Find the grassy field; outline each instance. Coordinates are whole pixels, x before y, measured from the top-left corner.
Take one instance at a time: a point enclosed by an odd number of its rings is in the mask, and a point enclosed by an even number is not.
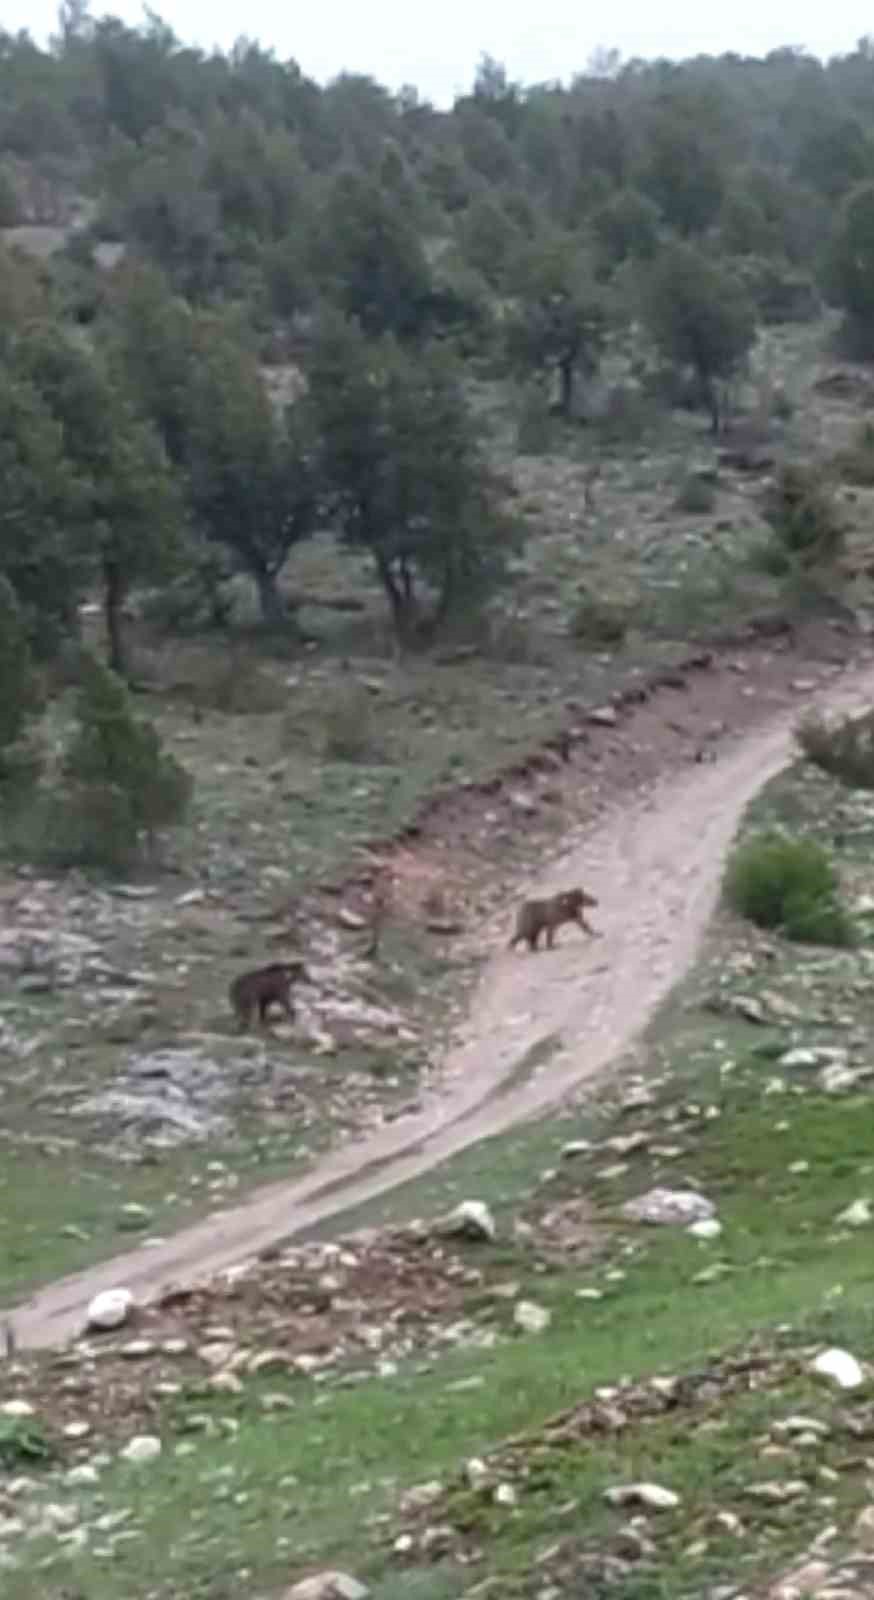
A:
[[[869,1492],[864,1444],[871,1384],[845,1397],[808,1370],[822,1344],[844,1346],[863,1362],[874,1354],[870,1290],[870,1228],[841,1220],[847,1206],[874,1197],[870,1123],[871,939],[864,929],[874,803],[805,770],[769,786],[747,826],[776,819],[825,839],[836,852],[847,900],[860,906],[860,945],[842,953],[786,944],[722,916],[697,969],[665,1009],[632,1063],[565,1115],[473,1149],[437,1174],[350,1220],[359,1224],[430,1216],[473,1194],[495,1209],[497,1242],[439,1246],[431,1232],[403,1236],[406,1259],[446,1271],[454,1293],[441,1318],[438,1298],[409,1349],[385,1339],[313,1372],[276,1368],[222,1387],[194,1359],[164,1397],[151,1357],[102,1356],[61,1406],[65,1417],[84,1405],[90,1382],[106,1403],[85,1444],[52,1423],[52,1391],[71,1382],[69,1363],[23,1363],[9,1391],[36,1397],[33,1421],[6,1423],[6,1464],[40,1477],[26,1450],[26,1429],[56,1454],[57,1471],[95,1460],[95,1487],[53,1477],[15,1503],[39,1516],[43,1497],[74,1506],[67,1522],[13,1543],[3,1591],[16,1600],[76,1590],[96,1600],[119,1595],[209,1597],[271,1593],[312,1567],[343,1566],[369,1583],[373,1596],[447,1600],[469,1593],[575,1595],[586,1581],[626,1600],[699,1595],[730,1579],[750,1590],[793,1560],[830,1524],[829,1553],[839,1553]],[[642,1228],[623,1219],[621,1202],[656,1183],[697,1188],[714,1203],[723,1232],[706,1241],[677,1228]],[[672,1491],[677,1504],[639,1517],[606,1501],[606,1490],[644,1480]],[[115,1447],[136,1428],[161,1435],[162,1458],[138,1469],[113,1460]],[[236,1323],[236,1344],[270,1348],[270,1327],[253,1316]],[[552,1314],[543,1332],[522,1332],[513,1308],[526,1299]],[[835,1086],[822,1071],[838,1058],[854,1076]],[[117,1373],[138,1396],[112,1407]],[[356,1318],[370,1324],[379,1314],[365,1293]],[[841,1054],[783,1060],[795,1047]],[[403,1494],[428,1483],[417,1509]],[[275,1343],[285,1314],[275,1305]],[[547,1422],[568,1409],[562,1428]]]
[[[467,858],[438,861],[438,880],[410,883],[410,915],[376,969],[360,961],[361,938],[337,925],[337,904],[313,901],[314,884],[338,883],[367,863],[371,844],[395,834],[437,790],[459,794],[524,758],[585,705],[597,704],[636,669],[677,658],[697,631],[795,601],[750,561],[763,536],[760,477],[721,466],[699,417],[645,412],[629,430],[566,427],[547,420],[534,442],[511,395],[490,391],[481,397],[496,421],[498,453],[511,464],[530,538],[509,590],[470,651],[399,664],[392,659],[383,605],[366,567],[321,539],[296,554],[285,577],[303,632],[266,640],[253,626],[250,597],[242,589],[232,639],[182,636],[143,618],[131,625],[138,675],[151,691],[140,702],[196,780],[191,823],[167,841],[160,868],[129,885],[12,871],[0,874],[4,940],[0,1005],[4,1169],[0,1190],[0,1304],[49,1277],[107,1254],[130,1232],[163,1233],[242,1190],[251,1178],[293,1173],[333,1140],[413,1102],[442,1038],[435,1024],[458,1014],[476,965],[417,928],[430,891],[448,891],[449,911],[468,927],[480,920],[496,882],[517,879],[570,821],[562,805],[547,805],[523,827],[487,811],[466,842]],[[139,1057],[168,1048],[217,1054],[227,1085],[228,1133],[173,1150],[119,1146],[112,1120],[71,1116],[74,1100],[113,1088]],[[815,387],[829,363],[825,329],[818,325],[774,330],[761,342],[739,409],[775,451],[804,456],[846,448],[859,424],[853,401]],[[395,1014],[393,1029],[333,1028],[337,1049],[314,1058],[311,1038],[283,1033],[267,1052],[235,1052],[227,1035],[225,987],[239,967],[281,955],[306,942],[334,1010],[368,1004]],[[855,489],[844,505],[857,543],[867,538],[867,490]],[[585,509],[585,476],[595,457],[603,464],[594,506]],[[61,739],[67,708],[60,704],[49,736]],[[864,574],[853,601],[867,603]],[[764,403],[780,389],[781,407]]]

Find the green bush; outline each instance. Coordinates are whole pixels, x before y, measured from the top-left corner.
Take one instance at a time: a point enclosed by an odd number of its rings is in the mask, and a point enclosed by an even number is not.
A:
[[[5,1417],[0,1417],[0,1469],[10,1472],[20,1471],[26,1468],[49,1463],[55,1455],[55,1449],[37,1421],[29,1417]]]
[[[569,619],[569,632],[572,638],[581,644],[599,647],[620,646],[627,632],[629,620],[627,608],[618,601],[602,598],[584,591],[577,602]]]
[[[841,902],[837,873],[825,850],[813,839],[788,836],[775,830],[758,834],[738,845],[730,857],[724,880],[724,895],[731,907],[760,927],[775,930],[796,941],[846,946],[855,942],[855,927],[848,912]]]
[[[127,690],[118,677],[87,654],[83,659],[77,702],[78,727],[63,758],[61,783],[48,808],[53,814],[47,833],[49,849],[62,851],[65,859],[117,869],[137,854],[141,834],[152,843],[156,829],[181,821],[189,807],[192,791],[192,778],[173,756],[162,751],[158,733],[148,721],[135,717]]]
[[[381,763],[385,758],[385,752],[379,731],[376,727],[372,702],[366,689],[361,686],[350,686],[349,690],[325,707],[321,725],[321,748],[324,759],[333,762],[355,764]]]
[[[674,503],[675,510],[689,514],[706,514],[712,512],[716,503],[716,494],[714,486],[708,479],[692,472],[685,479],[677,493]]]
[[[808,760],[850,788],[874,790],[874,711],[855,719],[847,717],[830,727],[819,715],[809,715],[801,721],[795,731],[796,740]]]
[[[798,463],[785,463],[765,494],[764,514],[773,531],[776,550],[788,563],[807,567],[831,563],[843,549],[845,530],[830,489],[823,483],[821,470]]]
[[[834,459],[835,468],[845,482],[861,487],[874,487],[874,425],[869,420],[861,424],[852,443],[843,450],[838,452]]]
[[[130,796],[117,786],[80,783],[68,781],[56,790],[42,794],[23,838],[23,849],[32,856],[61,868],[79,867],[118,872],[129,866],[138,853],[139,833]]]
[[[31,801],[42,766],[42,753],[30,727],[33,718],[42,708],[43,688],[33,663],[24,623],[14,590],[6,578],[0,575],[0,807],[6,819]]]

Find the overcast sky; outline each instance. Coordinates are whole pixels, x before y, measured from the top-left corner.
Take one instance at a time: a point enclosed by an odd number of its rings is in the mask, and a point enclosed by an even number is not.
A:
[[[583,68],[598,47],[618,49],[623,58],[666,56],[676,58],[698,53],[762,55],[780,46],[798,46],[822,57],[851,51],[860,37],[874,30],[871,8],[860,0],[839,0],[824,9],[808,0],[737,0],[729,6],[702,6],[699,0],[675,0],[669,12],[644,0],[617,0],[611,7],[588,7],[579,0],[450,0],[422,8],[410,0],[308,0],[300,7],[270,0],[155,0],[154,8],[185,43],[227,49],[241,33],[274,50],[280,59],[294,58],[306,74],[322,82],[343,70],[369,74],[391,90],[413,83],[423,97],[444,106],[470,87],[479,57],[485,51],[506,66],[510,78],[526,83],[568,78]],[[0,25],[11,31],[27,27],[41,44],[56,27],[56,0],[0,0]],[[116,5],[92,0],[92,15],[112,13],[133,24],[143,19],[140,0],[117,0]]]

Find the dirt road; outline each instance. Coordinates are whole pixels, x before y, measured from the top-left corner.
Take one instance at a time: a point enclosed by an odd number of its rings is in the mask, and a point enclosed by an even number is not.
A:
[[[717,761],[673,774],[574,839],[538,891],[581,879],[600,897],[598,919],[604,937],[588,943],[571,928],[549,956],[506,952],[506,920],[492,929],[495,953],[485,969],[462,1039],[449,1054],[423,1111],[332,1153],[305,1179],[266,1186],[240,1205],[208,1218],[153,1247],[141,1248],[49,1286],[14,1310],[15,1335],[21,1348],[57,1344],[81,1330],[86,1302],[100,1289],[126,1284],[140,1300],[156,1295],[165,1285],[213,1273],[289,1235],[423,1173],[467,1145],[543,1110],[622,1053],[690,964],[717,897],[725,851],[751,796],[790,759],[797,704],[724,746]],[[868,706],[874,693],[874,667],[846,672],[815,698],[822,709],[852,711]],[[561,1040],[541,1070],[527,1076],[517,1070],[537,1043],[556,1036]]]

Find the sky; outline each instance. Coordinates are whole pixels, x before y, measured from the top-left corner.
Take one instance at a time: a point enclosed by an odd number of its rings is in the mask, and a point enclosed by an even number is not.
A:
[[[759,55],[780,47],[797,46],[823,58],[852,51],[860,37],[874,31],[870,6],[861,0],[837,0],[828,8],[807,0],[737,0],[729,7],[701,5],[700,0],[674,0],[666,12],[646,0],[618,0],[610,7],[588,7],[576,0],[451,0],[423,8],[405,0],[307,0],[302,6],[271,0],[154,0],[153,7],[184,43],[226,50],[241,34],[274,51],[280,60],[295,59],[304,73],[322,83],[342,71],[368,74],[392,91],[410,83],[433,104],[444,107],[471,86],[479,58],[485,52],[504,65],[510,79],[524,84],[567,79],[583,69],[596,49],[617,49],[623,58],[683,57],[699,53]],[[43,44],[56,25],[57,0],[0,0],[0,26],[11,32],[26,27]],[[143,19],[142,0],[92,0],[91,15],[115,14],[133,26]]]

